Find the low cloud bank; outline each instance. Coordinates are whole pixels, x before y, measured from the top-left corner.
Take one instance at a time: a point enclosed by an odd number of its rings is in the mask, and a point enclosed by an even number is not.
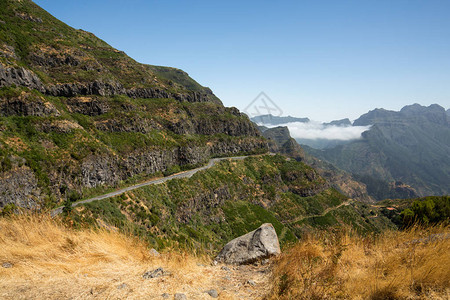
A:
[[[278,125],[279,126],[287,126],[289,130],[292,137],[298,139],[317,139],[338,140],[347,141],[361,138],[362,132],[369,130],[371,126],[347,126],[347,127],[331,125],[324,125],[318,122],[311,121],[306,123],[296,122]],[[270,127],[276,127],[275,125]]]

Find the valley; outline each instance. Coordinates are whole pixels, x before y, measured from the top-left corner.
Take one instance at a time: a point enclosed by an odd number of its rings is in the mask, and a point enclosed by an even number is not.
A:
[[[200,84],[181,69],[141,63],[89,32],[74,28],[56,18],[31,0],[0,0],[0,250],[0,299],[267,299],[447,299],[450,292],[449,252],[450,188],[450,110],[436,104],[428,106],[409,105],[398,111],[374,109],[352,122],[347,118],[320,124],[305,117],[262,115],[250,117],[235,107],[228,107],[207,87]],[[192,45],[201,42],[186,35],[185,45],[154,44],[145,51],[164,49],[188,55]],[[172,24],[151,25],[150,35],[164,33]],[[215,64],[209,63],[206,68],[211,75]],[[260,60],[253,52],[250,60]],[[297,134],[310,130],[307,137]],[[146,18],[157,18],[153,11]],[[212,16],[204,15],[197,23]],[[205,49],[205,59],[211,58]]]

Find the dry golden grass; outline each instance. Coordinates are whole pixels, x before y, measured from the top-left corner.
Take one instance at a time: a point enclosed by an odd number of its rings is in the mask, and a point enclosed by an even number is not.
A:
[[[448,227],[440,226],[426,229],[414,228],[408,231],[398,232],[386,232],[383,236],[363,238],[345,233],[328,233],[318,237],[310,237],[293,247],[279,258],[273,273],[273,287],[268,299],[444,299],[450,299],[450,231]]]
[[[231,286],[224,289],[224,285],[234,285],[236,281],[221,282],[215,279],[228,275],[218,266],[214,267],[207,264],[207,258],[198,257],[178,251],[171,251],[156,257],[152,256],[146,246],[136,239],[116,232],[84,230],[77,231],[66,227],[46,216],[37,216],[17,216],[10,218],[0,218],[0,295],[0,299],[85,299],[89,298],[104,299],[161,299],[161,294],[185,293],[189,299],[212,299],[204,291],[214,288],[219,291],[221,299],[235,299],[238,295],[236,291],[231,292]],[[152,279],[142,279],[142,273],[162,267],[172,274]],[[248,298],[257,298],[254,290],[248,290]],[[4,262],[12,263],[12,268],[1,267]],[[237,273],[233,273],[238,281],[242,281]]]

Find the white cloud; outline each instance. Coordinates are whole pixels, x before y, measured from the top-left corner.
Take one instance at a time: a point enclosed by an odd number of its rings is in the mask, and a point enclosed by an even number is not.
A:
[[[362,132],[369,130],[371,126],[350,126],[346,127],[338,126],[326,126],[321,123],[312,121],[306,123],[298,122],[277,125],[280,126],[287,126],[289,130],[292,137],[298,139],[316,139],[339,140],[345,141],[348,140],[352,140],[361,138]],[[275,125],[270,127],[276,127]]]

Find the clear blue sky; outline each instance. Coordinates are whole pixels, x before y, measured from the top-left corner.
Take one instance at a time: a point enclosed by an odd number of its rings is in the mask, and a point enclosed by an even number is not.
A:
[[[399,109],[405,105],[415,103],[426,105],[436,103],[450,109],[450,1],[440,0],[296,1],[229,0],[225,1],[149,0],[82,0],[72,1],[50,0],[36,0],[37,3],[56,17],[74,27],[92,32],[116,48],[124,51],[139,62],[181,68],[203,85],[211,87],[227,106],[235,106],[243,110],[262,90],[283,110],[285,115],[305,116],[316,120],[325,121],[347,117],[353,119],[373,108]]]

